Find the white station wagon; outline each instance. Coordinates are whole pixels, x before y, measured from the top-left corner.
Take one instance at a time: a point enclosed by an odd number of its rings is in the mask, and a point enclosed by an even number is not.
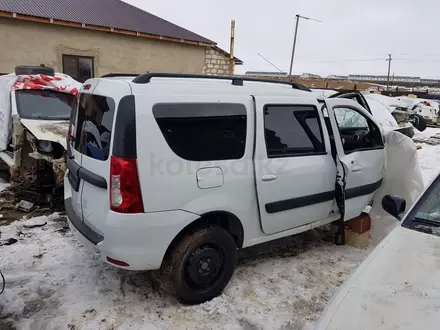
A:
[[[233,275],[238,249],[288,236],[336,221],[340,223],[339,239],[343,242],[343,221],[357,217],[372,200],[383,179],[384,157],[384,142],[380,126],[369,112],[354,101],[340,98],[320,100],[305,87],[297,84],[235,77],[150,73],[133,77],[109,76],[86,81],[80,91],[79,101],[72,113],[68,142],[68,174],[65,180],[65,206],[72,229],[83,243],[100,252],[103,260],[117,267],[132,270],[148,270],[161,269],[163,283],[170,293],[184,303],[200,303],[219,295]]]

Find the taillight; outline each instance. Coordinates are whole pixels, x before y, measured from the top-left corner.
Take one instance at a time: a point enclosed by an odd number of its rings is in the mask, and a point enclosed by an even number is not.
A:
[[[67,136],[70,137],[72,136],[72,131],[69,129],[67,133]]]
[[[144,211],[143,203],[141,194],[140,185],[137,167],[137,160],[112,156],[111,158],[110,173],[110,206],[111,210],[120,213],[143,213]]]

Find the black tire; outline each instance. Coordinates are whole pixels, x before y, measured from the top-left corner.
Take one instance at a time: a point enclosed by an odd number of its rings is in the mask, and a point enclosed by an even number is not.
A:
[[[168,292],[180,302],[186,304],[197,304],[205,302],[212,299],[220,294],[229,282],[234,272],[237,258],[237,247],[235,242],[230,234],[220,227],[213,226],[196,231],[187,233],[182,239],[175,244],[166,256],[161,267],[161,278],[164,288]]]
[[[410,116],[410,119],[413,125],[418,131],[423,132],[425,129],[426,131],[426,123],[423,117],[423,116],[416,114]]]

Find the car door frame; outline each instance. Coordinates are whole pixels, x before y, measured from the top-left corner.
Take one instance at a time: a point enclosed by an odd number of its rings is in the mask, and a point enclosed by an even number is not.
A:
[[[370,113],[355,101],[346,99],[327,99],[325,102],[332,129],[336,151],[338,177],[339,183],[342,187],[343,193],[344,210],[340,210],[343,217],[344,221],[349,220],[361,214],[363,210],[368,204],[364,205],[357,214],[352,210],[355,203],[360,203],[360,199],[369,200],[373,200],[374,195],[382,184],[385,162],[385,158],[384,141],[381,127]],[[334,112],[334,108],[350,108],[364,116],[368,120],[379,130],[382,140],[382,146],[375,147],[362,150],[354,150],[349,152],[345,152],[342,142],[342,138],[340,134],[339,127]],[[355,158],[357,153],[369,152],[370,156],[376,156],[377,166],[381,165],[380,168],[374,169],[374,174],[364,180],[367,184],[359,186],[350,187],[351,174],[355,172],[353,169],[355,164],[352,160],[347,165],[347,160]],[[366,158],[368,155],[359,154],[358,159]],[[347,188],[347,180],[349,184]],[[368,161],[363,162],[368,163]]]
[[[82,163],[82,153],[76,149],[77,137],[78,111],[83,87],[76,97],[76,101],[72,109],[68,132],[66,139],[67,171],[65,183],[70,183],[65,187],[65,196],[70,197],[73,212],[82,220],[82,216],[81,195],[84,182],[83,183],[80,177],[80,171]],[[66,190],[70,189],[70,191],[66,191]]]
[[[371,114],[372,114],[372,112],[366,99],[361,93],[357,91],[352,91],[348,92],[342,91],[344,92],[339,92],[330,96],[329,98],[337,98],[353,100],[353,98],[356,99],[356,102],[363,107]]]

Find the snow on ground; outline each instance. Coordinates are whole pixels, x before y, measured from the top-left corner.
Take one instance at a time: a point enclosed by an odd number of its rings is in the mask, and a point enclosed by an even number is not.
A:
[[[315,321],[317,316],[323,309],[330,298],[351,272],[366,256],[368,252],[347,246],[339,247],[322,239],[322,234],[316,231],[243,251],[235,275],[222,296],[199,306],[182,306],[175,302],[158,287],[155,272],[136,273],[119,270],[103,263],[97,256],[91,254],[76,242],[71,233],[64,230],[66,223],[57,216],[51,216],[46,227],[29,229],[24,228],[20,222],[2,228],[2,237],[17,237],[17,232],[21,232],[18,244],[2,247],[2,269],[7,279],[7,288],[0,301],[1,315],[14,321],[17,329],[89,329],[274,329],[301,329],[306,323]]]
[[[433,146],[425,144],[417,144],[422,145],[422,149],[418,150],[419,158],[419,162],[425,184],[429,183],[435,176],[439,172],[440,168],[440,157],[439,146]],[[440,129],[436,128],[428,128],[424,132],[420,132],[415,135],[415,137],[425,137],[427,138],[436,134],[440,133]]]
[[[0,228],[2,241],[11,237],[19,240],[16,244],[0,247],[2,254],[0,268],[4,273],[7,281],[6,290],[0,297],[0,329],[95,329],[311,329],[332,296],[347,277],[368,254],[371,250],[361,250],[347,246],[336,246],[325,238],[324,231],[313,231],[242,251],[235,274],[222,296],[199,306],[181,306],[163,292],[157,280],[158,274],[154,272],[135,273],[116,269],[102,262],[97,255],[89,252],[79,244],[68,229],[64,217],[54,214],[46,219],[47,223],[44,227],[24,228],[22,220]],[[424,146],[418,153],[425,183],[431,180],[440,168],[440,146]],[[440,131],[429,129],[434,134]],[[40,217],[39,224],[44,223]]]

